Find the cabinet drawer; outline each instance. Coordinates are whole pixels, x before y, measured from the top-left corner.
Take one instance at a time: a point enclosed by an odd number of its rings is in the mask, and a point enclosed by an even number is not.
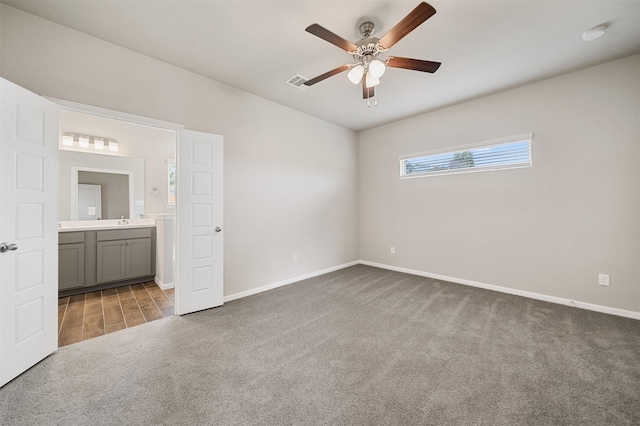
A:
[[[152,228],[135,228],[131,229],[113,230],[97,231],[97,241],[123,240],[127,239],[146,238],[150,238],[152,234]]]
[[[84,239],[84,232],[64,232],[58,234],[59,236],[59,244],[84,243],[82,242],[86,241]]]

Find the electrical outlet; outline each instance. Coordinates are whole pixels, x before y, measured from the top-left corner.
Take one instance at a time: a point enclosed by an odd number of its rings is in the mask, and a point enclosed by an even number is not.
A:
[[[391,254],[395,254],[395,247],[390,247],[390,252]]]
[[[607,274],[599,274],[599,285],[602,286],[608,286],[610,285],[609,280],[609,275]]]
[[[297,263],[298,261],[298,257],[296,253],[295,255],[293,255],[292,259],[293,263]]]

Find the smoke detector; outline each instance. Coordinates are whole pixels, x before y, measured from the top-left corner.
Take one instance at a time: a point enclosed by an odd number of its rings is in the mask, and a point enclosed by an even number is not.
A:
[[[586,31],[582,34],[582,37],[583,41],[590,41],[594,40],[603,36],[607,28],[605,25],[601,25],[592,28]]]

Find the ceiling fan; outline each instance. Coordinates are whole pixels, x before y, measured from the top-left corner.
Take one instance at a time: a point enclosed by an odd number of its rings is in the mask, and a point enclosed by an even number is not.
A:
[[[372,36],[375,28],[374,24],[369,21],[363,23],[358,27],[363,38],[353,43],[339,36],[317,24],[313,24],[306,28],[306,31],[344,50],[353,56],[355,63],[343,65],[309,80],[303,84],[311,86],[330,77],[348,70],[348,79],[355,84],[362,83],[363,99],[368,100],[375,96],[375,88],[380,82],[380,77],[384,74],[386,67],[401,68],[424,72],[434,73],[442,63],[423,60],[390,56],[381,60],[380,56],[387,51],[399,41],[436,13],[435,9],[426,2],[422,2],[380,39]]]

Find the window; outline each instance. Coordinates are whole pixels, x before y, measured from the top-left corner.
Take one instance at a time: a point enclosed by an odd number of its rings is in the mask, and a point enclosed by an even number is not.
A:
[[[167,160],[168,168],[168,206],[175,206],[176,202],[176,160]]]
[[[400,157],[400,178],[409,178],[494,170],[532,167],[531,149],[532,133],[455,148],[454,150],[449,149],[445,151],[441,150],[426,153]]]

